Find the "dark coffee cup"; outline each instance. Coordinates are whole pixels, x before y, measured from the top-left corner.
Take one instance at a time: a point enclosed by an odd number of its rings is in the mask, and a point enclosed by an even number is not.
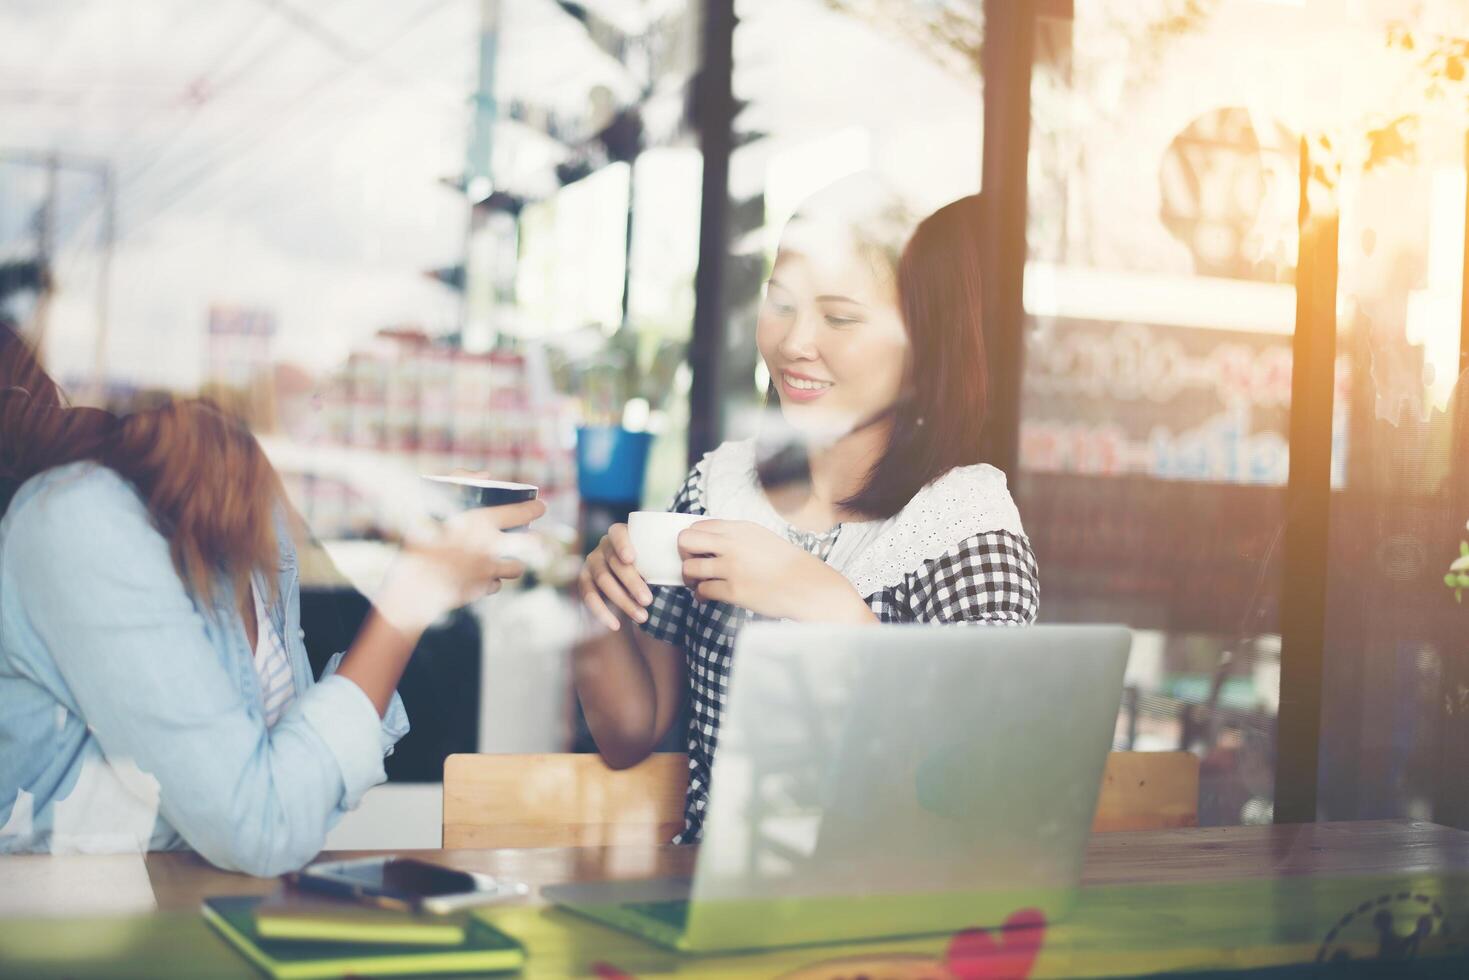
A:
[[[534,485],[454,475],[425,475],[421,478],[435,485],[432,489],[443,504],[465,510],[469,509],[500,506],[532,500],[538,496],[538,488]]]

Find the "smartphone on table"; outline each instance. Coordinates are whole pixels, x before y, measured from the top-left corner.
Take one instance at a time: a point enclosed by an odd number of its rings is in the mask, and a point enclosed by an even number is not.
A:
[[[390,856],[327,862],[310,865],[288,878],[297,889],[345,898],[383,907],[443,915],[460,909],[524,896],[529,891],[525,883],[446,867],[415,859]]]

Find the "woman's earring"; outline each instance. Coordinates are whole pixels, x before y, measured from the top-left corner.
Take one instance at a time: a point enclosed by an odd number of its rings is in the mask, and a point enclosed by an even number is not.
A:
[[[920,416],[916,419],[916,425],[920,427],[924,425],[925,421],[924,417]]]

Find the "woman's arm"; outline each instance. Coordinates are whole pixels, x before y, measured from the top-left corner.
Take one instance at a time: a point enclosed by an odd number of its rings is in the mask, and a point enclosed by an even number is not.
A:
[[[390,692],[391,658],[377,678],[330,675],[300,694],[271,730],[251,711],[234,668],[219,658],[202,615],[174,569],[167,540],[155,530],[141,501],[118,476],[100,468],[82,479],[53,486],[6,516],[9,528],[0,562],[1,627],[12,650],[11,631],[26,630],[46,653],[60,681],[53,693],[68,710],[85,720],[109,761],[134,764],[158,782],[160,815],[198,852],[221,867],[267,876],[298,868],[318,853],[335,816],[384,779],[378,695]],[[209,614],[220,618],[215,631],[234,628],[232,603],[221,603]],[[348,655],[371,658],[375,644],[371,640]]]
[[[686,695],[683,652],[674,641],[680,636],[688,608],[687,591],[661,588],[656,595],[636,570],[633,547],[625,525],[615,524],[587,559],[579,576],[579,589],[589,614],[610,631],[579,644],[574,653],[574,679],[588,726],[606,763],[616,769],[631,767],[647,757],[673,724]],[[636,630],[633,624],[644,625],[649,632]]]
[[[973,534],[906,577],[899,611],[907,621],[965,624],[1028,625],[1036,621],[1039,605],[1039,581],[1036,560],[1026,537],[1003,529]]]
[[[641,633],[624,620],[625,628],[608,632],[578,645],[573,654],[574,681],[587,723],[603,759],[614,769],[630,768],[645,759],[663,739],[677,718],[686,694],[684,654],[676,645]]]
[[[52,693],[93,731],[106,757],[115,764],[132,763],[158,782],[160,815],[193,847],[216,866],[270,876],[301,866],[320,850],[332,815],[384,778],[377,711],[359,687],[344,678],[328,678],[302,693],[269,732],[250,712],[244,694],[211,643],[205,622],[175,571],[167,542],[152,526],[144,506],[118,476],[101,470],[73,483],[56,485],[10,514],[0,593],[9,598],[3,619],[6,634],[24,627],[36,635],[60,676],[61,687]],[[88,814],[88,823],[106,824],[107,814]],[[232,607],[222,604],[212,615],[233,616]]]

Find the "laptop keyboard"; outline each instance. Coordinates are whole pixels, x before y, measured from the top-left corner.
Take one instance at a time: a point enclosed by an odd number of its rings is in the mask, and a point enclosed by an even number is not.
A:
[[[668,901],[627,903],[623,906],[626,910],[644,918],[652,920],[680,931],[686,926],[691,905],[688,900],[674,900]]]

